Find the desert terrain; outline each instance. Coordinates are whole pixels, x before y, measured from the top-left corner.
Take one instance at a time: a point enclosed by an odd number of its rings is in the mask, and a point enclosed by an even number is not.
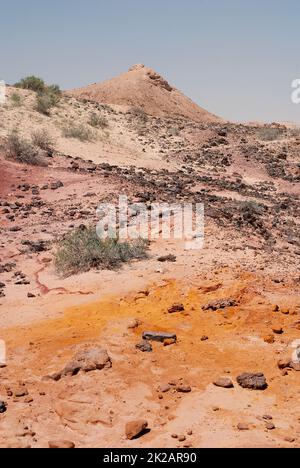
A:
[[[122,75],[107,82],[65,92],[47,116],[35,109],[36,92],[8,86],[6,104],[0,107],[0,338],[6,342],[6,361],[0,369],[0,447],[147,447],[294,447],[300,447],[300,363],[293,360],[300,337],[300,183],[300,130],[283,124],[235,123],[213,115],[196,105],[153,70],[138,64]],[[186,250],[184,240],[160,239],[150,242],[148,256],[111,269],[91,269],[68,277],[57,273],[54,258],[60,239],[81,226],[96,226],[98,203],[118,203],[119,194],[127,195],[130,203],[205,203],[205,242],[202,250]],[[24,164],[9,156],[7,146],[9,135],[15,130],[28,141],[35,132],[47,131],[53,140],[52,151],[42,151],[43,165]],[[88,129],[84,138],[71,137],[65,130],[75,124]],[[99,127],[89,125],[88,120],[95,115],[102,119]]]

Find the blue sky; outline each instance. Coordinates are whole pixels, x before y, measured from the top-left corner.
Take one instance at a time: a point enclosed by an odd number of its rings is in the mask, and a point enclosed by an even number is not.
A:
[[[300,2],[296,0],[181,0],[84,0],[54,0],[48,1],[28,0],[0,1],[0,78],[11,84],[29,74],[39,75],[49,82],[58,83],[63,89],[81,86],[106,79],[125,71],[135,63],[144,63],[165,76],[169,81],[199,104],[217,114],[232,120],[290,120],[300,122],[300,105],[291,104],[291,81],[300,77]]]

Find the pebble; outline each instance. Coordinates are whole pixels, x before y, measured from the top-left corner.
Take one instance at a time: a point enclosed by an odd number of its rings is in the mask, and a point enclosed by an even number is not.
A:
[[[49,448],[54,449],[71,449],[75,448],[75,444],[71,441],[63,440],[57,440],[53,441],[49,441],[48,444]]]
[[[134,420],[136,421],[131,421],[126,424],[125,428],[125,432],[127,439],[131,440],[135,438],[136,437],[141,436],[145,430],[148,426],[148,422],[145,420]]]
[[[273,430],[275,429],[275,425],[271,422],[266,422],[266,429],[269,430]]]
[[[249,430],[249,426],[247,424],[243,423],[239,423],[237,426],[238,430],[241,431],[247,431]]]
[[[215,381],[213,383],[215,386],[225,388],[232,388],[234,387],[233,383],[231,379],[226,377],[222,377],[220,378],[219,378]]]
[[[283,439],[287,442],[292,443],[295,441],[295,438],[291,437],[287,436],[289,437],[286,437]]]
[[[191,387],[189,385],[185,384],[180,384],[176,386],[176,391],[180,393],[187,393],[191,392]]]
[[[2,413],[6,412],[7,408],[5,403],[4,401],[0,401],[0,414],[4,414]]]

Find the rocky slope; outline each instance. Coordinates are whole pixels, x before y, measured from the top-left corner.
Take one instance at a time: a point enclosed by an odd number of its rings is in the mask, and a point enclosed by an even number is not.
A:
[[[147,114],[158,117],[167,117],[176,118],[181,117],[199,122],[212,122],[221,120],[221,119],[198,106],[185,96],[178,90],[170,85],[165,79],[152,69],[140,64],[134,66],[127,72],[110,80],[100,83],[92,84],[84,88],[68,91],[69,95],[82,99],[86,99],[100,103],[115,104],[139,109]]]

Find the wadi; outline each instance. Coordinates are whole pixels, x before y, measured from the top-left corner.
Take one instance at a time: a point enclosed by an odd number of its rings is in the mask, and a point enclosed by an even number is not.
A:
[[[300,247],[300,130],[295,126],[279,123],[242,123],[229,121],[197,105],[158,72],[139,63],[111,80],[64,91],[36,76],[30,76],[6,87],[5,103],[0,105],[0,350],[0,447],[30,448],[109,448],[300,447],[300,274],[299,269]],[[98,205],[118,206],[120,196],[126,196],[130,206],[145,206],[149,213],[154,204],[174,205],[197,204],[204,206],[204,240],[191,249],[190,239],[163,235],[164,216],[153,239],[100,239],[95,229],[99,220]],[[137,213],[129,208],[127,224],[134,225]]]

